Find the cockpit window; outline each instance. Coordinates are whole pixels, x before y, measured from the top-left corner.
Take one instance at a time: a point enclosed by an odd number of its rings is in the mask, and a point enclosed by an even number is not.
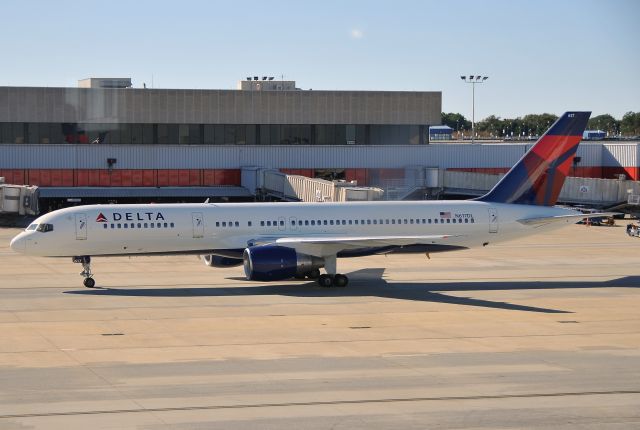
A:
[[[38,225],[38,224],[33,223],[35,224],[33,224],[29,225],[26,229],[27,231],[31,231],[36,230],[36,229]]]
[[[39,224],[36,230],[39,232],[49,232],[54,230],[53,225],[51,224],[41,223],[43,224]]]

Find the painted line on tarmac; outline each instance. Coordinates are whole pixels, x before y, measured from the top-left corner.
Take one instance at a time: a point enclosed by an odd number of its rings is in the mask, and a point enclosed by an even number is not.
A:
[[[154,412],[172,412],[206,410],[221,410],[280,407],[314,406],[335,405],[366,404],[408,402],[456,401],[531,398],[541,398],[610,395],[640,394],[640,390],[619,390],[615,391],[598,391],[520,394],[464,396],[422,397],[349,400],[298,402],[266,403],[227,405],[216,405],[185,407],[147,408],[102,410],[78,411],[23,414],[10,414],[0,415],[0,419],[30,418],[41,417],[72,416]]]

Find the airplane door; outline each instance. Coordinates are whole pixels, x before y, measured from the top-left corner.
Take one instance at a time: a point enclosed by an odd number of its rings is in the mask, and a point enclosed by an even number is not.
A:
[[[489,215],[489,233],[497,233],[498,231],[498,214],[496,209],[494,208],[490,208],[488,209]]]
[[[193,212],[192,215],[193,237],[196,238],[202,238],[204,235],[204,224],[203,217],[201,212]]]
[[[295,217],[291,217],[289,218],[290,224],[290,229],[294,231],[297,230],[297,218]]]
[[[87,229],[86,214],[82,213],[77,213],[79,214],[75,214],[75,222],[76,240],[87,240]]]
[[[284,231],[286,228],[286,218],[284,217],[279,217],[278,220],[278,229],[282,231]]]

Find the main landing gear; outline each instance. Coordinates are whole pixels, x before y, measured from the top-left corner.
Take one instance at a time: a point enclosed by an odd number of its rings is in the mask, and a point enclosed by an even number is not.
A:
[[[83,270],[80,275],[84,277],[83,285],[88,288],[93,288],[95,285],[95,281],[93,278],[93,274],[91,271],[90,262],[91,264],[91,256],[77,256],[72,258],[73,263],[78,263],[82,264]]]
[[[345,287],[348,285],[349,281],[348,277],[343,274],[337,274],[337,255],[325,257],[325,269],[327,273],[320,275],[317,281],[319,286],[327,288],[332,286],[337,287]]]
[[[334,286],[335,287],[347,287],[349,280],[347,276],[342,274],[337,274],[333,275],[327,274],[322,274],[317,281],[320,286],[326,288]]]

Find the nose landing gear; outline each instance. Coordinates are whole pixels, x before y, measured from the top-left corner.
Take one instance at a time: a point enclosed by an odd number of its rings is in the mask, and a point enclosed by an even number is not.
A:
[[[93,278],[93,274],[91,271],[90,262],[91,264],[91,256],[77,256],[72,258],[73,263],[78,263],[82,264],[83,270],[80,275],[84,277],[83,285],[88,288],[93,288],[95,285],[95,281]]]

